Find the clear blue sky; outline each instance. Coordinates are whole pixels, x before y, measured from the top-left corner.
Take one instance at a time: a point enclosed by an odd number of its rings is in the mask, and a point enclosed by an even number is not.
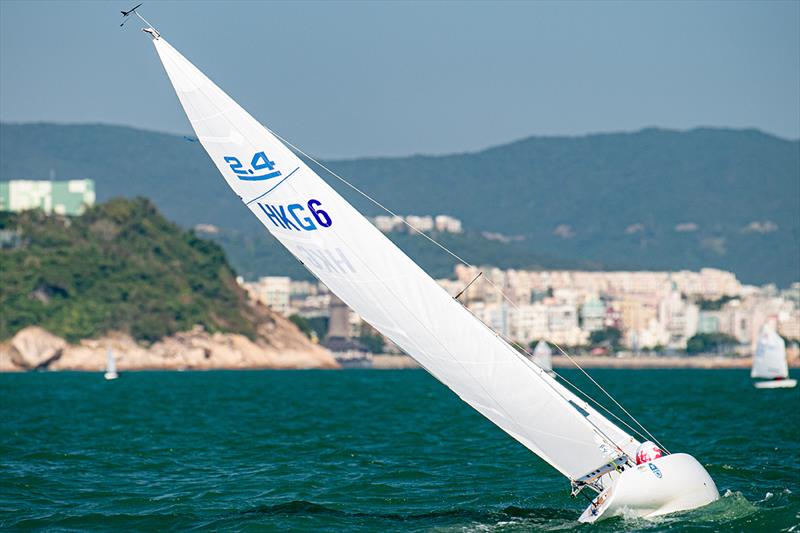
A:
[[[652,126],[686,129],[698,126],[755,127],[786,138],[800,137],[800,2],[551,3],[365,2],[145,2],[142,11],[170,42],[261,121],[314,154],[325,157],[455,152],[478,149],[532,135],[554,135],[629,130]],[[0,5],[0,120],[9,121],[103,122],[185,134],[190,128],[151,46],[136,20],[119,29],[120,9],[132,7],[137,1],[58,2],[1,0]]]

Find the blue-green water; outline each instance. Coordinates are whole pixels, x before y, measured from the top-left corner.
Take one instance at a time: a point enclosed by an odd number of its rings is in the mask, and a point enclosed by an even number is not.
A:
[[[576,519],[586,502],[568,498],[568,481],[480,416],[422,371],[126,372],[115,382],[105,382],[99,374],[75,373],[0,374],[0,528],[181,530],[194,529],[234,530],[403,531],[567,530],[578,527]],[[592,531],[724,530],[771,531],[800,529],[800,396],[796,390],[754,390],[745,371],[663,370],[659,371],[597,370],[592,372],[672,450],[692,453],[704,463],[725,497],[703,509],[649,521],[617,518],[581,529]]]

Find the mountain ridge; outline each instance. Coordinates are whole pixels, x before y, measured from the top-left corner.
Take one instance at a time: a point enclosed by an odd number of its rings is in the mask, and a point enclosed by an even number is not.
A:
[[[784,139],[755,129],[697,128],[685,131],[648,128],[633,132],[590,134],[578,136],[535,136],[477,151],[458,154],[360,158],[322,161],[326,165],[400,214],[448,214],[462,218],[466,229],[523,236],[529,253],[634,269],[693,269],[709,266],[735,271],[745,282],[787,284],[800,278],[800,260],[797,253],[800,233],[800,141]],[[245,215],[199,144],[181,136],[107,125],[4,124],[0,125],[0,179],[45,178],[53,167],[59,177],[90,177],[97,182],[98,202],[114,196],[149,195],[169,218],[185,226],[207,223],[262,239],[265,247],[275,245],[254,218]],[[379,215],[381,210],[334,179],[329,182],[367,216]],[[501,256],[494,263],[504,267]]]

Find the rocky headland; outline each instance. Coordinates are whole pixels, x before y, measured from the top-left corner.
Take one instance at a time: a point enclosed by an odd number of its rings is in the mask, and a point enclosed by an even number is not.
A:
[[[92,207],[79,217],[47,215],[35,210],[18,213],[0,212],[0,236],[7,236],[0,251],[0,370],[74,370],[97,371],[105,368],[107,349],[113,350],[119,371],[145,369],[334,368],[339,367],[329,351],[311,342],[292,322],[249,298],[238,282],[221,248],[167,221],[147,199],[117,199]]]
[[[277,316],[275,321],[264,328],[254,341],[241,334],[227,333],[209,333],[200,325],[189,331],[176,333],[149,345],[137,341],[125,333],[113,332],[99,338],[82,340],[74,345],[38,326],[30,326],[20,331],[9,341],[0,344],[0,371],[62,370],[83,371],[101,371],[105,368],[108,349],[113,351],[119,371],[140,370],[277,369],[338,368],[339,366],[328,350],[311,342],[287,320]]]

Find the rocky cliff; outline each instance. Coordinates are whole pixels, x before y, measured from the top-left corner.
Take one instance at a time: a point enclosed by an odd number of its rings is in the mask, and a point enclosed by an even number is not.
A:
[[[272,322],[261,327],[254,341],[239,333],[209,333],[200,325],[188,331],[172,334],[150,345],[138,342],[126,333],[111,333],[100,338],[88,339],[72,344],[39,327],[31,326],[20,331],[8,342],[0,344],[0,371],[57,370],[100,371],[105,369],[107,349],[113,350],[119,371],[135,370],[238,369],[338,368],[338,364],[327,350],[311,342],[286,319],[276,316]]]

